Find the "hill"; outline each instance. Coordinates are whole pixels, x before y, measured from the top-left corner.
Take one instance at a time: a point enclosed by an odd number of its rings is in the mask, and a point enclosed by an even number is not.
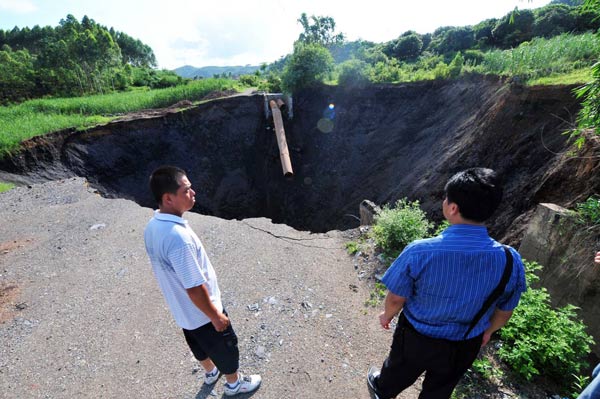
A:
[[[172,71],[182,78],[193,78],[197,77],[206,78],[214,77],[214,75],[235,77],[246,74],[251,74],[258,70],[260,66],[253,66],[249,65],[243,66],[207,66],[199,68],[187,65],[186,66],[180,67]]]

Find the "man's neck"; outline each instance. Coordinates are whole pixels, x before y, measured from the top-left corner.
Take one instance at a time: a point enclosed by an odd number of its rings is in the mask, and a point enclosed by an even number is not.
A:
[[[176,211],[167,207],[160,206],[159,208],[159,212],[163,214],[167,214],[176,216],[182,218],[183,214]]]

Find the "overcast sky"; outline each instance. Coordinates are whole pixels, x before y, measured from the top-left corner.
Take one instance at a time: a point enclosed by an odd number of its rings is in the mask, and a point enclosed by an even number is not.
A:
[[[550,0],[396,0],[351,2],[347,0],[216,0],[211,1],[167,0],[0,0],[0,29],[9,30],[15,27],[57,25],[68,13],[80,20],[85,14],[100,24],[123,32],[149,45],[154,51],[160,68],[173,69],[184,65],[209,66],[258,65],[263,62],[269,63],[291,52],[293,43],[302,29],[297,21],[302,12],[312,15],[334,17],[337,31],[345,34],[349,40],[363,39],[378,42],[390,41],[409,29],[425,34],[441,26],[454,26],[473,25],[485,19],[501,17],[515,8],[534,8],[548,4]]]

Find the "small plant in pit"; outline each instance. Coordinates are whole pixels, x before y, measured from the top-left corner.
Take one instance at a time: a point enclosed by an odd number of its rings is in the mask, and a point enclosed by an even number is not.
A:
[[[585,202],[576,204],[576,211],[579,221],[585,224],[597,226],[600,225],[600,197],[593,196],[588,198]]]

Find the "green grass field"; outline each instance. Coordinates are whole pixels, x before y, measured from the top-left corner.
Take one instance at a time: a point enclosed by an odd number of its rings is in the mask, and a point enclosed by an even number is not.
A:
[[[33,137],[68,128],[84,129],[88,127],[107,122],[116,117],[123,114],[144,109],[161,108],[169,106],[182,100],[199,101],[210,92],[234,89],[241,90],[238,82],[228,79],[201,79],[178,87],[154,90],[139,90],[120,93],[83,97],[31,100],[14,106],[0,107],[0,157],[4,156],[17,148],[22,141]]]

